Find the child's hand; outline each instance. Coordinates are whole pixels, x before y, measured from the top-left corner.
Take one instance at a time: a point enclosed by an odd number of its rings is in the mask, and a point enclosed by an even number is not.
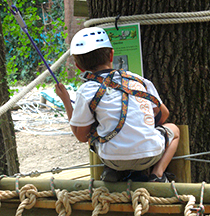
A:
[[[69,100],[70,97],[68,92],[65,87],[62,83],[58,83],[60,84],[55,84],[56,94],[60,97],[62,101]]]

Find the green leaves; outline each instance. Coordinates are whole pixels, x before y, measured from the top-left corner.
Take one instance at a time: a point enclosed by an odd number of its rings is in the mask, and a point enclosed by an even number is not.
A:
[[[46,61],[51,65],[60,57],[60,55],[66,51],[65,40],[67,34],[63,34],[64,28],[64,12],[63,1],[54,1],[50,9],[47,1],[45,5],[43,0],[34,1],[20,0],[13,1],[20,12],[27,26],[28,31],[34,42],[40,50]],[[3,21],[3,30],[5,41],[6,49],[7,71],[8,76],[7,77],[9,85],[13,85],[17,79],[25,82],[29,82],[45,69],[45,67],[41,59],[25,33],[24,33],[14,17],[8,10],[8,6],[5,0],[4,0],[1,8],[4,12],[0,14],[1,18]],[[66,68],[62,68],[58,71],[56,75],[60,74]],[[60,80],[65,78],[63,77],[59,77]],[[52,80],[51,76],[49,80]]]

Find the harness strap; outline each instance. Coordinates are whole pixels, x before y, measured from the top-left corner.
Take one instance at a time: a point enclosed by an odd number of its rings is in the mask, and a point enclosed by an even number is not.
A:
[[[94,113],[97,106],[106,91],[106,88],[109,87],[123,91],[122,92],[122,107],[120,117],[118,124],[114,130],[104,137],[99,137],[97,133],[96,128],[98,126],[98,122],[94,123],[93,125],[89,135],[89,143],[91,144],[95,139],[99,139],[100,142],[103,143],[107,142],[120,132],[125,122],[126,116],[127,116],[128,102],[128,94],[135,95],[133,96],[141,97],[150,101],[160,107],[160,103],[157,98],[150,94],[146,92],[136,90],[132,90],[128,88],[129,84],[129,80],[134,80],[138,82],[139,82],[146,87],[145,83],[140,79],[136,77],[126,74],[126,72],[122,69],[119,71],[113,70],[104,78],[100,76],[94,74],[90,72],[86,72],[85,77],[88,81],[89,80],[95,81],[101,83],[101,85],[94,96],[89,105],[89,107],[92,113]],[[112,81],[115,72],[119,72],[122,78],[122,83],[120,84],[116,83]]]
[[[94,124],[91,130],[89,137],[89,143],[91,143],[97,138],[99,138],[99,141],[102,143],[108,142],[111,139],[117,134],[118,134],[121,129],[123,126],[124,125],[127,113],[128,105],[128,94],[125,92],[123,92],[122,95],[122,105],[120,117],[118,124],[115,129],[108,134],[104,137],[99,137],[96,130],[98,123]],[[109,87],[116,70],[112,70],[107,76],[107,77],[102,80],[102,84],[101,85],[97,91],[94,97],[91,101],[89,106],[92,113],[94,112],[98,104],[106,91],[106,88]],[[122,85],[128,86],[128,81],[125,77],[123,80],[122,78]],[[119,73],[126,73],[123,71]]]
[[[111,80],[108,81],[108,84],[106,79],[108,77],[110,77],[109,74],[112,74],[117,71],[115,69],[108,74],[106,78],[103,78],[103,77],[96,75],[90,72],[86,72],[86,79],[102,83],[103,86],[100,86],[94,97],[91,101],[89,106],[92,113],[94,113],[95,110],[97,106],[104,94],[106,90],[105,86],[120,90],[128,94],[135,95],[133,96],[141,97],[148,100],[157,105],[158,108],[161,105],[158,99],[154,96],[146,92],[137,90],[133,90],[128,88],[128,81],[126,85],[116,83]],[[136,77],[126,74],[126,72],[125,71],[121,69],[119,72],[123,78],[126,78],[134,80],[141,83],[142,85],[146,87],[146,84],[140,79]],[[106,81],[106,85],[105,83]]]

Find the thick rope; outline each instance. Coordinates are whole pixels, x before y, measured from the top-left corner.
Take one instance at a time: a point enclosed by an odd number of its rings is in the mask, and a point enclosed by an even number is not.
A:
[[[17,102],[22,98],[30,91],[39,84],[44,82],[45,78],[50,75],[50,72],[47,70],[46,69],[43,73],[34,80],[19,93],[10,99],[7,103],[0,107],[0,116],[6,112],[13,107],[16,103]],[[53,72],[55,72],[67,58],[70,54],[69,53],[70,51],[68,50],[50,67]]]
[[[210,10],[206,10],[208,11],[190,12],[184,12],[164,13],[145,14],[141,15],[123,16],[121,16],[118,20],[118,24],[122,24],[138,22],[142,25],[148,25],[169,24],[187,23],[192,22],[205,22],[210,21]],[[116,17],[105,17],[103,18],[98,18],[87,20],[84,24],[85,27],[88,27],[96,25],[102,27],[113,25],[115,22]]]
[[[109,211],[110,203],[130,203],[132,199],[132,204],[134,211],[134,216],[139,216],[145,214],[149,209],[149,204],[156,204],[162,205],[176,203],[180,200],[176,197],[167,198],[159,197],[151,197],[147,190],[144,188],[140,188],[134,191],[130,191],[131,199],[130,198],[126,191],[120,192],[122,193],[116,192],[110,193],[106,187],[101,187],[97,188],[93,188],[92,201],[92,205],[94,209],[91,216],[97,216],[100,214],[105,214]],[[55,204],[56,211],[58,214],[58,216],[70,216],[72,212],[71,205],[78,202],[87,201],[91,201],[89,189],[79,191],[75,191],[69,192],[67,190],[63,190],[55,189],[57,200]],[[24,185],[19,191],[20,192],[19,197],[21,202],[16,212],[16,216],[22,216],[24,209],[31,209],[36,203],[37,198],[50,197],[54,197],[53,191],[45,191],[39,192],[35,186],[31,184]],[[191,195],[180,195],[181,200],[187,203],[185,207],[184,214],[186,216],[196,216],[196,213],[192,213],[193,206],[195,205],[195,197]],[[0,191],[0,200],[4,200],[13,198],[18,196],[17,191]]]
[[[37,188],[34,185],[30,184],[26,184],[28,185],[23,186],[20,191],[19,197],[21,202],[16,212],[16,215],[14,216],[22,216],[22,211],[23,213],[24,209],[31,209],[36,203],[36,198],[45,197],[52,197],[54,196],[52,191],[46,191],[38,192]]]
[[[56,191],[56,195],[58,200],[57,200],[55,205],[56,207],[56,212],[60,215],[58,216],[63,216],[63,215],[67,216],[71,215],[72,209],[70,204],[74,204],[77,202],[85,201],[90,200],[89,190],[87,189],[85,190],[79,191],[75,191],[69,192],[65,190],[59,191],[61,190],[54,190]]]

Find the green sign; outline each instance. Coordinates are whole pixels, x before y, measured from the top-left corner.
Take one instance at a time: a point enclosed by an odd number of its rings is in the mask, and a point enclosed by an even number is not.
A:
[[[140,26],[139,24],[130,24],[126,25],[120,25],[118,26],[119,30],[118,30],[114,27],[104,27],[104,28],[108,35],[114,49],[114,53],[113,68],[116,69],[120,69],[122,68],[138,74],[142,76],[143,76],[142,56],[141,47]]]

